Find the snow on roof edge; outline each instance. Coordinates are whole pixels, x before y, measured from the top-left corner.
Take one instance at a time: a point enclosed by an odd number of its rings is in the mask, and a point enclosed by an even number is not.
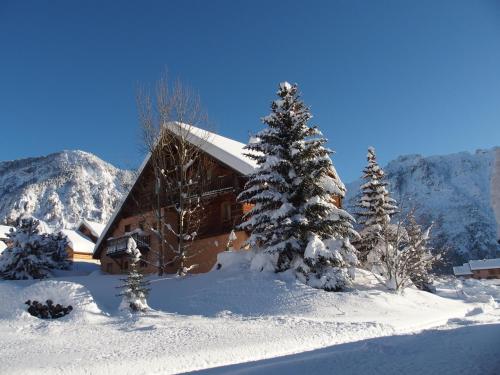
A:
[[[96,243],[94,247],[93,255],[95,255],[96,251],[102,243],[103,237],[105,237],[110,227],[116,218],[133,188],[137,182],[139,178],[147,164],[151,156],[150,151],[146,156],[143,162],[138,170],[137,174],[128,192],[124,195],[114,211],[112,216],[107,222],[105,227],[101,234],[98,238]]]
[[[234,169],[245,175],[253,173],[257,166],[256,162],[246,156],[245,144],[241,142],[223,136],[216,133],[187,124],[175,122],[165,124],[166,128],[178,135],[180,128],[187,129],[194,138],[193,140],[187,139],[188,141],[197,146],[210,155]]]
[[[453,267],[453,271],[455,276],[459,276],[470,275],[472,274],[470,267],[468,263],[465,263],[461,266],[457,266]]]
[[[10,229],[14,229],[14,227],[6,225],[0,224],[0,238],[7,238],[6,234],[10,232]]]
[[[473,260],[469,261],[469,265],[471,270],[478,270],[487,269],[500,268],[500,258],[492,258],[494,259]]]
[[[106,224],[104,224],[89,220],[84,218],[85,219],[81,219],[76,227],[77,228],[78,228],[82,225],[89,229],[92,234],[98,238],[99,238],[106,226]]]
[[[94,247],[94,243],[84,236],[78,232],[74,230],[67,229],[63,229],[61,232],[67,237],[69,245],[71,246],[74,252],[93,254]]]

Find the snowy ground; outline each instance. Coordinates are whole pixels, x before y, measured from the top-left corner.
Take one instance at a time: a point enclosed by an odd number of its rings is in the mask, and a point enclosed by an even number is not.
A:
[[[38,282],[0,282],[0,374],[165,374],[200,370],[215,373],[325,373],[353,374],[363,372],[367,374],[417,374],[438,372],[442,374],[492,374],[500,368],[500,313],[496,301],[500,301],[500,287],[491,282],[449,280],[439,283],[439,296],[410,289],[401,296],[386,292],[364,273],[359,273],[357,290],[343,293],[328,293],[309,288],[284,275],[252,272],[239,264],[231,268],[181,279],[171,277],[153,281],[150,302],[153,311],[138,318],[121,313],[118,309],[120,301],[115,295],[118,278],[93,272],[88,276],[62,276],[56,279]],[[23,302],[27,299],[48,299],[76,307],[72,314],[55,321],[43,321],[26,314]]]

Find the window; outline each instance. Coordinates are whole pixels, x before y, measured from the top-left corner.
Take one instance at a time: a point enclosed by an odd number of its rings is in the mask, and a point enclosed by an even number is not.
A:
[[[131,231],[131,226],[132,225],[128,224],[124,226],[124,232],[127,233]]]
[[[206,173],[206,177],[207,181],[211,181],[213,177],[213,169],[210,167],[209,167]]]
[[[223,223],[230,222],[231,220],[231,203],[227,201],[221,204],[221,218]]]

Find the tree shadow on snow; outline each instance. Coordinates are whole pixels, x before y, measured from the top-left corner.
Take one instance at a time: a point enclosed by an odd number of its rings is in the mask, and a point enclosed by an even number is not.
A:
[[[416,334],[383,337],[342,344],[298,354],[198,371],[193,374],[308,374],[337,374],[341,375],[358,374],[377,374],[384,375],[399,374],[412,375],[441,374],[493,375],[500,373],[500,324],[466,326],[448,330],[429,330]]]

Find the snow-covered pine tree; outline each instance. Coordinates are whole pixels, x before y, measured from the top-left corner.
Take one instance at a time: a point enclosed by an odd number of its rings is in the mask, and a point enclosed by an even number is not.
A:
[[[0,256],[0,274],[3,279],[40,279],[48,277],[52,269],[67,269],[71,263],[67,259],[66,248],[67,240],[62,236],[55,234],[41,234],[39,231],[39,221],[31,217],[21,217],[17,222],[15,230],[7,234],[9,240],[12,244],[9,248],[5,249]]]
[[[128,309],[133,312],[139,312],[147,310],[148,307],[147,302],[147,298],[149,294],[149,281],[145,279],[144,275],[137,270],[137,265],[141,258],[141,254],[134,239],[130,237],[127,244],[127,252],[130,263],[127,278],[121,279],[123,283],[119,288],[123,289],[123,292],[117,295],[123,297],[122,307]]]
[[[246,214],[240,227],[251,232],[248,242],[251,246],[260,248],[267,253],[278,254],[276,268],[278,272],[293,268],[299,270],[306,282],[313,286],[331,290],[341,289],[348,281],[347,273],[337,272],[325,277],[325,270],[335,268],[346,269],[357,262],[354,248],[349,243],[349,237],[357,235],[352,226],[352,217],[346,212],[335,205],[333,196],[343,197],[345,188],[336,173],[330,157],[331,151],[325,147],[326,140],[316,126],[310,127],[308,123],[312,116],[308,108],[299,97],[297,86],[284,82],[279,85],[278,98],[271,104],[271,114],[263,118],[266,128],[258,133],[247,147],[250,152],[248,156],[254,159],[258,165],[257,171],[249,178],[244,190],[239,197],[240,202],[251,204],[253,208]],[[315,251],[308,252],[309,256],[305,258],[305,254],[308,244],[335,240],[340,241],[340,246],[330,246],[323,244],[324,250],[319,257],[314,257]]]
[[[45,253],[50,257],[53,262],[57,265],[56,268],[61,269],[69,269],[72,264],[72,260],[68,256],[67,250],[68,244],[68,240],[66,236],[61,232],[56,232],[45,235],[44,246]]]
[[[375,151],[374,147],[369,147],[367,157],[368,164],[363,171],[363,178],[366,182],[361,185],[360,197],[356,205],[358,210],[354,213],[362,227],[360,231],[361,238],[354,243],[359,253],[359,257],[362,262],[366,262],[368,254],[375,248],[383,230],[387,228],[390,222],[391,218],[398,210],[395,200],[390,197],[385,180],[385,175],[383,170],[377,163]]]

